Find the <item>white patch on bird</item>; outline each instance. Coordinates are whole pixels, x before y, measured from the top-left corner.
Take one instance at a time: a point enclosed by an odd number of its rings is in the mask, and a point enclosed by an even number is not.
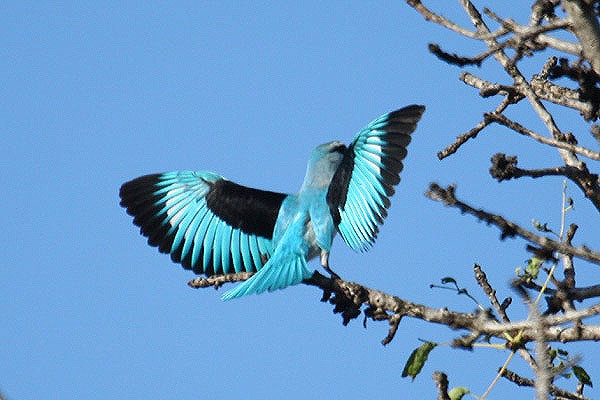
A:
[[[362,147],[366,150],[374,154],[378,154],[383,153],[382,148],[382,146],[378,144],[374,144],[370,143],[368,144],[366,144]]]
[[[381,164],[381,156],[380,154],[384,153],[381,146],[384,142],[379,138],[375,136],[371,136],[373,137],[369,137],[369,142],[374,140],[382,144],[368,143],[364,143],[361,150],[369,153],[369,157],[363,157],[363,160],[370,164],[373,168],[375,173],[379,176],[381,175],[381,170],[380,166],[376,163],[372,161],[372,159]]]
[[[180,217],[185,213],[189,205],[187,205],[182,208],[169,219],[169,223],[171,226],[175,226],[178,222]],[[168,214],[169,214],[168,210],[167,213]]]
[[[176,188],[171,190],[167,192],[168,193],[164,196],[170,199],[166,200],[166,206],[169,207],[173,204],[179,202],[180,198],[186,194],[186,192],[181,190],[180,186]],[[171,198],[168,197],[170,197],[173,193],[181,191],[180,192],[180,193]],[[170,207],[167,211],[168,216],[169,215],[173,212],[171,208]]]
[[[174,213],[176,208],[176,204],[178,204],[187,193],[184,191],[167,200],[166,205],[168,207],[167,212],[167,216],[171,217],[168,221],[171,226],[174,226],[179,219],[180,216],[184,213],[188,206],[187,205],[180,209],[178,212]],[[170,190],[165,197],[167,197],[175,191],[180,190],[180,188]],[[175,214],[172,216],[170,215]],[[170,206],[173,205],[173,207]]]
[[[376,164],[369,158],[363,157],[361,161],[369,164],[371,167],[367,169],[368,171],[374,173],[377,177],[381,176],[381,168]],[[377,159],[377,157],[379,162],[381,158],[374,155],[372,155],[373,157]]]

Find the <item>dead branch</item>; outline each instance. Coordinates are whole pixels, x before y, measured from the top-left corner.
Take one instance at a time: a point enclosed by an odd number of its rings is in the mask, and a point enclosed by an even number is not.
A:
[[[572,26],[573,32],[581,44],[584,58],[590,63],[598,76],[600,76],[600,27],[598,19],[593,11],[593,2],[589,2],[580,0],[563,0],[562,4],[572,22]]]
[[[473,215],[489,224],[497,226],[502,232],[502,238],[511,237],[517,235],[548,250],[570,255],[587,260],[593,263],[600,264],[600,253],[588,249],[584,247],[576,248],[565,243],[558,242],[549,238],[537,235],[532,232],[525,229],[514,223],[509,221],[498,215],[495,215],[480,209],[478,210],[457,199],[455,195],[455,186],[450,186],[445,189],[434,183],[432,183],[429,190],[424,194],[428,197],[434,200],[442,202],[447,206],[456,207],[462,212]]]
[[[484,118],[477,126],[465,133],[458,136],[455,142],[447,146],[444,150],[437,153],[438,159],[442,159],[447,157],[454,153],[466,142],[470,139],[475,138],[483,129],[489,125],[493,121],[489,121]],[[517,102],[522,98],[515,98],[511,96],[507,96],[502,102],[494,111],[496,113],[500,113],[504,111],[509,105]]]
[[[569,143],[566,141],[567,139],[566,135],[563,135],[563,140],[557,140],[543,136],[528,129],[516,122],[499,113],[486,113],[484,116],[494,122],[501,124],[522,135],[530,137],[541,143],[566,150],[583,155],[591,159],[600,160],[600,153],[591,150],[584,147]]]
[[[406,316],[446,326],[454,330],[465,330],[506,340],[504,333],[523,329],[520,345],[536,340],[535,328],[532,322],[524,321],[513,323],[499,323],[491,318],[489,314],[484,312],[466,313],[451,311],[446,308],[436,309],[420,304],[414,303],[386,293],[353,282],[327,277],[315,271],[312,277],[304,281],[304,284],[320,288],[323,292],[322,300],[334,305],[334,313],[341,313],[344,326],[359,316],[364,305],[364,315],[375,321],[387,320],[390,324],[390,331],[382,343],[387,344],[392,340],[402,318]],[[587,309],[556,316],[544,317],[544,323],[547,328],[545,334],[548,342],[558,341],[562,342],[588,340],[600,340],[600,325],[586,325],[576,331],[572,328],[557,326],[573,320],[591,316],[600,313],[600,304]],[[226,282],[236,282],[248,279],[251,275],[247,273],[233,273],[207,278],[200,277],[187,283],[192,288],[213,287],[219,281],[218,287]]]
[[[448,382],[447,375],[440,371],[436,371],[432,374],[432,378],[436,384],[436,385],[438,391],[438,395],[437,400],[450,400],[448,393]]]
[[[516,373],[507,369],[504,369],[501,374],[501,376],[514,383],[520,386],[531,387],[535,387],[535,381],[527,378],[522,377]],[[569,392],[557,387],[553,385],[550,385],[549,389],[551,396],[556,396],[562,398],[573,400],[591,400],[576,393]]]

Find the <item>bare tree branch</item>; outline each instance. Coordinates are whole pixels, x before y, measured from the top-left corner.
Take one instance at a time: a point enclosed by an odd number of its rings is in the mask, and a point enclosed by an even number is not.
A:
[[[437,400],[450,400],[448,393],[448,382],[447,375],[440,371],[436,371],[432,374],[432,378],[436,384],[436,385],[438,391],[438,395]]]
[[[485,117],[490,119],[491,121],[496,122],[509,128],[514,131],[526,136],[530,137],[541,143],[566,150],[583,155],[591,159],[600,160],[600,153],[591,150],[584,147],[568,143],[569,142],[549,138],[536,133],[511,120],[502,114],[496,113],[485,113]]]
[[[517,167],[517,158],[495,154],[490,172],[498,181],[526,176],[534,178],[553,175],[566,176],[575,183],[596,208],[600,212],[600,188],[598,175],[590,172],[585,162],[579,159],[578,155],[599,161],[600,153],[579,145],[574,135],[569,132],[563,133],[542,101],[547,101],[579,111],[586,121],[595,120],[600,117],[600,27],[598,23],[600,4],[597,0],[537,0],[533,3],[528,26],[519,24],[509,18],[501,18],[492,11],[484,9],[485,14],[501,26],[493,32],[488,28],[477,8],[468,0],[459,0],[475,28],[473,32],[428,9],[419,0],[407,0],[408,4],[424,17],[466,37],[485,42],[488,49],[473,57],[465,57],[443,50],[437,45],[430,45],[430,51],[446,62],[460,66],[473,64],[481,66],[482,61],[492,56],[496,59],[512,79],[512,84],[493,83],[463,71],[460,78],[465,84],[478,88],[482,97],[505,96],[495,112],[484,114],[484,119],[471,129],[457,137],[456,141],[437,154],[442,159],[454,153],[467,141],[474,138],[494,121],[516,132],[557,149],[565,165],[552,168],[526,170]],[[578,385],[578,393],[571,393],[551,385],[555,375],[550,371],[546,342],[564,342],[600,339],[600,326],[582,324],[581,318],[600,314],[600,304],[579,311],[575,310],[574,301],[600,296],[600,285],[575,288],[574,256],[600,265],[600,254],[584,246],[575,248],[571,242],[577,226],[572,224],[563,243],[562,230],[558,241],[534,233],[500,216],[473,207],[455,198],[453,186],[443,189],[436,184],[431,184],[427,196],[498,227],[501,231],[501,238],[519,236],[536,245],[527,245],[527,250],[543,258],[555,260],[554,252],[558,252],[563,262],[564,281],[557,280],[546,267],[541,268],[550,274],[548,281],[557,288],[540,287],[533,281],[520,280],[519,285],[524,300],[530,307],[533,320],[511,323],[506,312],[510,298],[499,304],[495,291],[478,265],[474,266],[475,278],[504,323],[499,323],[483,313],[474,314],[473,327],[460,327],[471,332],[452,341],[454,346],[470,348],[484,335],[507,339],[506,346],[513,350],[504,367],[502,375],[517,383],[536,387],[538,398],[546,399],[549,393],[558,398],[582,399],[583,382]],[[517,103],[526,97],[546,127],[550,137],[532,131],[502,114],[508,105]],[[540,73],[526,79],[517,66],[524,56],[532,56],[548,47],[584,58],[575,62],[551,57],[546,61]],[[536,373],[537,381],[528,380],[504,369],[517,350]],[[522,287],[532,288],[547,295],[548,309],[543,316],[537,311],[538,298],[533,304]],[[574,33],[580,43],[571,42],[546,34],[555,30]],[[578,84],[576,89],[556,85],[555,80],[565,76]],[[536,341],[537,361],[533,359],[523,344]],[[562,2],[568,16],[561,20],[555,12]],[[593,137],[600,138],[600,128],[592,127]],[[495,379],[482,397],[487,395],[496,382]],[[514,50],[514,56],[508,57],[506,49]],[[434,378],[439,387],[441,376],[437,374]],[[584,61],[590,62],[592,69],[588,68]],[[448,389],[446,385],[440,396]],[[562,310],[564,315],[555,315]]]
[[[504,180],[509,180],[515,178],[525,177],[538,178],[548,176],[563,176],[568,177],[572,174],[578,175],[579,171],[565,166],[541,169],[529,170],[531,169],[522,169],[517,167],[517,156],[507,156],[502,153],[496,153],[491,159],[492,165],[489,170],[491,176],[500,182]]]
[[[443,325],[455,330],[462,329],[484,335],[505,339],[505,333],[523,330],[520,345],[536,340],[535,328],[532,322],[524,321],[513,323],[497,323],[485,312],[465,313],[451,311],[446,308],[436,309],[424,305],[411,302],[392,295],[341,279],[329,278],[315,271],[312,277],[302,282],[307,285],[315,286],[323,290],[322,301],[328,301],[335,306],[334,312],[342,314],[344,325],[361,314],[361,306],[366,305],[365,316],[375,321],[387,320],[390,324],[390,334],[382,341],[384,345],[391,341],[401,319],[405,316]],[[586,325],[578,330],[556,326],[573,320],[590,316],[600,313],[600,304],[584,310],[544,318],[544,324],[548,326],[546,336],[548,342],[557,341],[564,342],[590,340],[600,340],[600,325]],[[226,282],[236,282],[245,280],[250,277],[248,273],[233,273],[207,278],[198,278],[189,282],[188,285],[194,288],[219,286]]]
[[[507,369],[502,372],[501,376],[514,383],[518,385],[518,386],[535,387],[535,381],[520,376],[516,373]],[[566,391],[551,384],[549,388],[551,395],[556,396],[567,399],[574,400],[590,400],[584,396]]]
[[[188,286],[194,288],[198,288],[213,287],[217,289],[227,282],[235,282],[244,281],[250,279],[250,277],[254,275],[254,272],[240,272],[232,274],[215,275],[208,277],[204,277],[200,276],[188,282]]]
[[[474,64],[480,66],[481,62],[499,50],[509,47],[517,49],[523,46],[535,50],[542,48],[545,46],[532,42],[528,40],[540,34],[540,33],[564,28],[570,25],[569,21],[563,20],[559,20],[551,24],[538,26],[525,29],[506,40],[473,57],[461,57],[444,52],[438,44],[429,44],[429,50],[441,59],[451,64],[461,66]]]
[[[454,193],[456,188],[452,186],[445,189],[434,183],[430,184],[430,190],[426,192],[426,196],[434,200],[442,202],[446,205],[458,208],[463,213],[467,213],[475,216],[479,219],[496,226],[502,231],[502,238],[509,237],[517,235],[531,242],[539,245],[546,249],[574,256],[600,265],[600,253],[584,248],[576,248],[565,243],[558,242],[554,240],[534,234],[534,233],[525,229],[514,223],[509,221],[498,215],[492,214],[483,210],[477,210],[465,203],[457,199]]]
[[[425,7],[420,0],[406,0],[408,5],[412,7],[422,15],[425,19],[439,24],[455,32],[467,37],[474,39],[481,40],[499,37],[509,32],[509,29],[501,28],[496,32],[487,34],[487,35],[478,33],[465,29],[444,17],[433,12]]]
[[[563,0],[563,5],[572,22],[572,26],[574,34],[582,45],[583,54],[585,59],[591,64],[596,73],[600,78],[600,27],[597,17],[593,11],[593,2],[588,2],[581,0]]]
[[[512,77],[516,85],[521,87],[523,92],[542,121],[555,139],[560,140],[563,134],[557,126],[551,114],[549,113],[519,70],[514,62],[505,54],[503,50],[499,50],[493,54],[497,60]],[[597,182],[588,180],[580,176],[574,179],[575,183],[581,188],[594,205],[600,212],[600,188]],[[479,33],[486,34],[491,33],[482,19],[478,11],[469,0],[459,0],[465,10]],[[590,175],[585,163],[577,159],[576,155],[572,152],[564,149],[559,149],[562,158],[566,165],[581,170],[583,175]],[[495,39],[488,39],[484,41],[489,48],[491,48],[498,45]]]
[[[600,314],[600,304],[595,305],[582,310],[574,311],[570,311],[560,315],[548,316],[544,318],[544,325],[553,326],[562,325],[572,321]],[[523,329],[528,330],[537,329],[537,322],[533,321],[524,321],[507,323],[490,322],[480,327],[488,334],[500,334],[504,332],[523,330]]]
[[[582,56],[582,47],[579,43],[575,43],[548,35],[540,34],[532,39],[542,47],[549,47],[578,56]],[[529,26],[522,25],[509,18],[504,20],[490,10],[486,8],[484,12],[497,22],[510,31],[515,33],[524,34],[529,30],[538,25],[535,20],[536,18],[534,15],[536,10],[532,9],[531,22]],[[553,18],[553,23],[558,18]]]
[[[479,265],[475,264],[474,267],[474,271],[476,280],[490,300],[491,303],[498,313],[503,321],[508,323],[510,321],[506,313],[506,309],[502,308],[496,297],[496,291],[492,288],[487,279],[487,277]]]
[[[550,363],[546,349],[546,334],[545,336],[547,318],[543,318],[537,308],[537,302],[532,302],[525,290],[517,286],[516,289],[529,309],[529,314],[532,318],[533,331],[536,336],[535,344],[536,364],[535,373],[537,378],[535,384],[536,393],[539,400],[547,400],[551,382]]]
[[[512,300],[509,296],[501,305],[496,298],[496,292],[489,283],[485,274],[479,265],[475,264],[474,267],[474,271],[476,280],[490,300],[491,304],[496,310],[504,323],[510,323],[506,310],[507,306],[503,306],[504,303],[510,304]],[[523,347],[518,349],[520,355],[530,366],[534,371],[537,367],[535,361],[527,349]]]
[[[557,85],[544,78],[540,74],[532,77],[530,84],[536,95],[540,98],[547,101],[577,110],[583,115],[586,120],[592,120],[598,118],[598,106],[589,100],[582,101],[579,91]],[[467,72],[462,72],[459,79],[470,86],[480,89],[480,95],[483,97],[488,97],[496,95],[508,95],[520,99],[526,96],[521,86],[513,85],[504,85],[490,82]]]
[[[458,136],[456,141],[448,146],[442,151],[438,152],[437,156],[440,160],[449,156],[454,153],[466,142],[470,139],[475,138],[478,134],[481,131],[492,122],[485,119],[474,128],[463,134]],[[500,113],[505,110],[508,105],[514,103],[519,100],[514,100],[508,95],[497,108],[494,112],[496,113]]]

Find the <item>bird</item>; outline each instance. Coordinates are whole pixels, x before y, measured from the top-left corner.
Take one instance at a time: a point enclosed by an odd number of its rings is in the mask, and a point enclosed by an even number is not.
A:
[[[141,176],[123,184],[120,189],[120,204],[133,219],[150,246],[158,247],[160,253],[169,253],[172,260],[195,273],[208,276],[244,272],[255,272],[250,278],[225,293],[221,299],[226,300],[278,290],[298,284],[314,275],[307,265],[309,260],[320,256],[320,265],[334,277],[338,277],[329,267],[329,256],[334,236],[338,233],[349,247],[358,252],[363,252],[371,248],[383,223],[402,170],[411,136],[426,108],[421,105],[411,105],[380,116],[360,131],[349,146],[337,140],[319,145],[311,152],[304,180],[298,194],[285,194],[242,186],[212,172],[204,171],[175,171]]]

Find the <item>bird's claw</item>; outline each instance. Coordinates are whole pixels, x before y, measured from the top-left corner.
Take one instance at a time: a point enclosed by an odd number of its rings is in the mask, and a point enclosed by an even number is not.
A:
[[[323,266],[323,267],[330,275],[332,279],[341,279],[341,277],[337,274],[328,266]]]
[[[322,250],[321,253],[321,264],[324,269],[330,274],[331,278],[336,279],[341,279],[340,276],[333,272],[329,266],[328,260],[329,258],[329,252]]]

